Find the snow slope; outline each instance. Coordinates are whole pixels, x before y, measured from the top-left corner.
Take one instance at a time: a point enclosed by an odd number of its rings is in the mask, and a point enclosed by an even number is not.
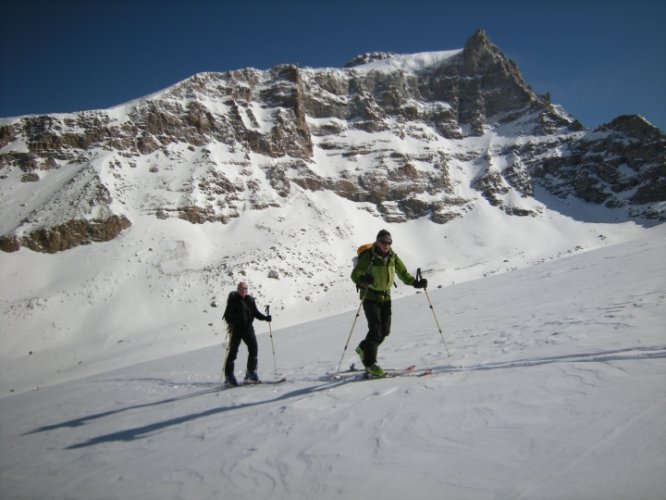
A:
[[[557,200],[559,211],[546,210],[538,217],[511,217],[482,202],[463,217],[441,226],[422,219],[389,225],[329,191],[297,195],[289,205],[258,211],[250,210],[228,224],[193,224],[179,219],[158,220],[150,215],[133,214],[133,227],[111,242],[83,246],[53,255],[39,254],[24,248],[12,254],[0,252],[0,282],[12,284],[0,289],[0,344],[0,396],[15,393],[221,343],[224,329],[221,317],[227,295],[241,279],[249,281],[252,293],[262,304],[269,304],[277,325],[285,327],[356,308],[356,295],[348,277],[357,246],[372,240],[383,226],[392,232],[396,250],[413,275],[420,266],[433,289],[515,269],[636,238],[646,230],[634,222],[611,222],[614,210],[602,209],[609,222],[583,222],[566,213],[589,215],[593,207],[574,200]],[[413,292],[403,285],[394,290],[394,297],[408,296]],[[278,273],[278,279],[269,278],[270,270]]]
[[[353,382],[326,377],[340,358],[356,309],[282,329],[276,319],[273,332],[278,371],[289,379],[286,384],[217,391],[223,349],[220,345],[150,361],[0,398],[2,452],[0,461],[2,499],[220,499],[350,499],[374,497],[385,499],[663,499],[666,495],[666,336],[664,330],[666,315],[666,225],[647,230],[631,241],[477,280],[428,291],[452,355],[448,358],[424,294],[402,287],[402,298],[394,301],[394,330],[379,352],[383,366],[402,367],[413,363],[434,369],[431,376]],[[266,324],[260,322],[260,375],[272,379],[273,362]],[[353,349],[366,330],[363,317],[355,329],[343,366],[356,361]]]

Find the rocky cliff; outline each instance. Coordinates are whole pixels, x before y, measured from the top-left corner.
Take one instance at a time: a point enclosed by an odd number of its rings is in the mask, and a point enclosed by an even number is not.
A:
[[[69,114],[19,117],[0,121],[0,188],[4,218],[0,225],[0,249],[13,252],[23,246],[39,252],[55,252],[96,241],[109,241],[131,226],[132,213],[149,214],[159,219],[177,217],[195,224],[210,222],[225,224],[245,211],[287,205],[297,193],[328,190],[391,223],[426,217],[438,225],[463,216],[479,203],[487,203],[513,216],[539,216],[545,207],[536,192],[539,188],[560,198],[575,197],[639,221],[666,221],[666,135],[639,116],[624,116],[590,131],[545,96],[534,93],[517,68],[480,30],[459,50],[407,55],[375,53],[356,57],[344,67],[316,69],[285,65],[262,71],[249,68],[231,72],[198,74],[158,94],[110,109]]]

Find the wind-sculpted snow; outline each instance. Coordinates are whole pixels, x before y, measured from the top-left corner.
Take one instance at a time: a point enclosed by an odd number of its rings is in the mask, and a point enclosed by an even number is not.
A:
[[[432,369],[432,374],[366,381],[336,380],[326,374],[337,366],[355,310],[285,328],[273,327],[278,372],[288,378],[287,383],[219,390],[222,345],[158,359],[0,399],[1,432],[0,481],[6,498],[279,499],[402,498],[511,499],[661,499],[665,490],[666,444],[663,434],[666,410],[665,263],[666,229],[660,225],[631,242],[429,292],[451,353],[448,357],[423,293],[414,292],[394,302],[394,329],[380,349],[380,361],[385,367],[403,368],[411,364]],[[267,328],[259,323],[260,375],[267,380],[275,377]],[[365,322],[360,320],[350,342],[354,346],[365,333]],[[352,348],[344,357],[343,368],[358,362]]]

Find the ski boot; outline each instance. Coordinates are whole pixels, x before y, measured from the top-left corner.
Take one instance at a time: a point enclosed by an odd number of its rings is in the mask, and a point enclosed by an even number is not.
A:
[[[225,387],[235,387],[239,386],[239,384],[234,374],[231,374],[226,376],[225,381]]]
[[[386,372],[378,365],[377,364],[373,364],[373,365],[365,367],[365,374],[367,378],[381,378],[386,376]]]
[[[255,384],[260,383],[260,381],[256,372],[257,371],[247,371],[245,377],[244,382],[247,384]]]

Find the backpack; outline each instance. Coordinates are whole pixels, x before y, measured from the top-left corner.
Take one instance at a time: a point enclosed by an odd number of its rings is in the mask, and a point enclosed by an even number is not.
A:
[[[357,248],[356,256],[352,259],[354,269],[358,263],[358,260],[361,255],[362,254],[366,252],[371,250],[374,244],[375,243],[365,243]]]

